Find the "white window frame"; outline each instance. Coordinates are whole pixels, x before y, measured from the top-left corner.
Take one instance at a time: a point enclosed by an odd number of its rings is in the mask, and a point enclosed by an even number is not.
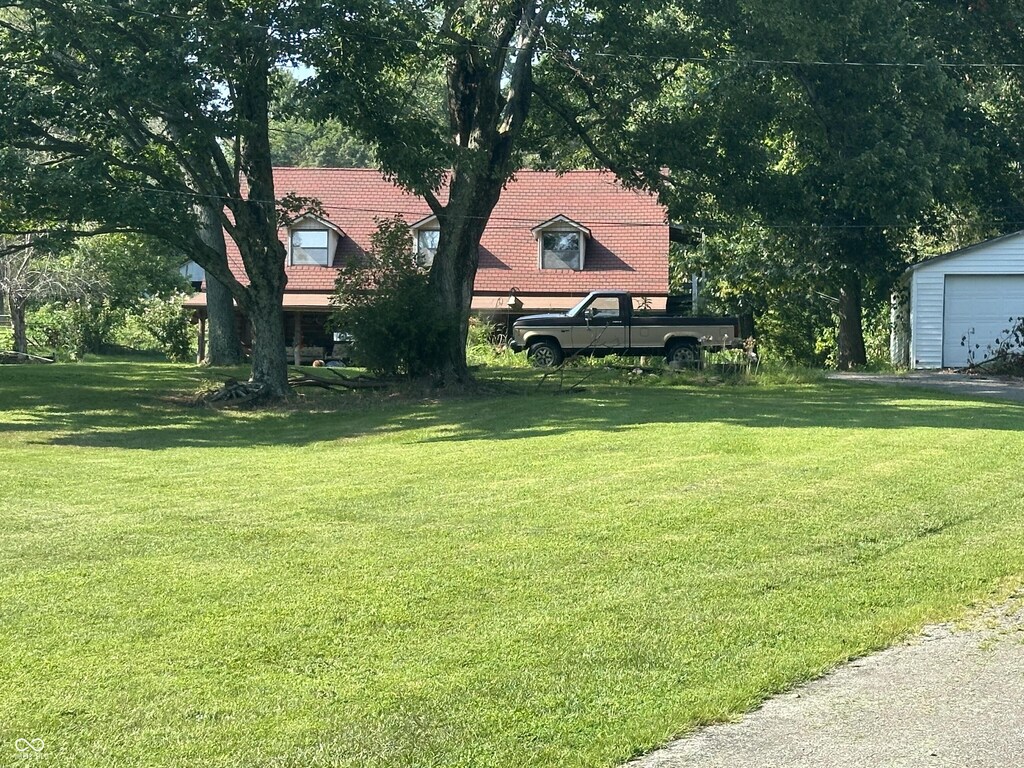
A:
[[[289,230],[289,258],[291,266],[309,266],[330,267],[332,262],[331,253],[332,238],[330,229],[325,228],[319,229],[307,228]],[[322,234],[326,240],[326,245],[316,247],[310,250],[320,251],[324,251],[324,259],[323,263],[317,260],[312,263],[306,262],[295,262],[296,248],[301,248],[305,251],[306,249],[296,245],[295,240],[296,236],[314,235],[312,234]]]
[[[420,242],[421,235],[431,233],[439,235],[439,228],[425,228],[414,229],[414,248],[417,264],[424,269],[429,269],[432,265],[437,249],[436,245],[432,248],[423,248]]]
[[[440,229],[437,217],[436,215],[430,215],[413,223],[409,226],[412,238],[412,248],[416,261],[420,268],[425,270],[431,268],[436,252],[436,248],[429,250],[420,249],[420,233],[435,232],[439,233]],[[429,258],[425,257],[429,254]]]
[[[558,229],[549,229],[540,233],[538,240],[538,267],[543,270],[558,270],[583,271],[585,264],[585,238],[580,230]],[[545,249],[544,244],[545,238],[549,236],[560,236],[575,235],[577,239],[576,252],[576,261],[579,266],[568,266],[544,264],[545,251],[549,250],[553,253],[558,252],[553,249]],[[567,249],[564,253],[570,253]]]
[[[585,270],[586,244],[590,236],[590,230],[562,214],[542,223],[532,230],[537,243],[537,265],[539,270],[550,271],[581,271]],[[565,235],[574,233],[578,239],[578,267],[564,266],[546,266],[544,260],[544,241],[546,235]]]
[[[333,267],[340,241],[344,236],[344,232],[329,220],[311,213],[307,213],[290,223],[287,229],[287,266]],[[326,255],[326,263],[322,264],[318,261],[314,263],[296,262],[295,257],[295,236],[307,233],[319,233],[325,231],[327,236]]]

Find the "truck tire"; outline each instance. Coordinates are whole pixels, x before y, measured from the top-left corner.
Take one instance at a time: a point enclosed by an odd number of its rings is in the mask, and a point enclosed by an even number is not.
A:
[[[562,349],[554,340],[540,340],[534,342],[529,345],[527,353],[528,358],[535,367],[542,368],[551,368],[556,367],[562,363],[564,356]]]
[[[700,359],[700,353],[699,348],[696,342],[688,340],[674,341],[667,347],[666,356],[666,362],[668,366],[674,369],[695,368],[699,367]]]

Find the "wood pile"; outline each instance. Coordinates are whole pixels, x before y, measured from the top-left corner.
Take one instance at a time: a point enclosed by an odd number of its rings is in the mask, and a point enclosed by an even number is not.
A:
[[[234,379],[227,379],[223,385],[206,391],[197,398],[197,404],[215,407],[234,407],[253,404],[260,399],[264,392],[264,384],[260,382],[240,382]]]

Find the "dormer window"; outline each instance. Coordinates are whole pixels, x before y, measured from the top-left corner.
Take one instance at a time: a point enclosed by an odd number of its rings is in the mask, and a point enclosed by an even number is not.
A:
[[[430,216],[413,223],[410,227],[413,237],[413,245],[418,265],[423,268],[428,268],[432,265],[439,241],[439,226],[436,216]]]
[[[326,267],[333,266],[333,258],[339,238],[343,233],[339,228],[324,219],[310,213],[293,222],[289,228],[289,263],[293,266],[317,266]]]
[[[291,240],[292,265],[310,265],[329,266],[329,230],[323,230],[301,230],[292,232]]]
[[[538,242],[538,268],[543,269],[559,269],[579,271],[585,269],[586,241],[590,236],[590,230],[565,216],[560,215],[546,221],[531,230]]]

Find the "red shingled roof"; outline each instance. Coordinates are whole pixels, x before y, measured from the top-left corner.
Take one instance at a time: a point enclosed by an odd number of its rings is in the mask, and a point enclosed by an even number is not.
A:
[[[475,293],[506,296],[513,287],[519,295],[583,294],[596,289],[623,289],[640,296],[666,296],[668,287],[668,254],[669,232],[665,210],[652,195],[623,189],[609,172],[587,170],[564,173],[520,171],[504,190],[483,235]],[[277,168],[274,172],[277,198],[291,193],[320,199],[325,217],[344,232],[335,257],[336,266],[368,248],[376,227],[375,218],[399,215],[411,224],[431,214],[425,202],[388,182],[375,169]],[[537,263],[537,242],[530,230],[560,214],[590,229],[584,271],[540,270]],[[312,266],[286,266],[288,292],[332,292],[337,269]],[[238,251],[228,239],[229,260],[236,275],[246,283]],[[287,243],[287,232],[281,231],[282,242]]]

